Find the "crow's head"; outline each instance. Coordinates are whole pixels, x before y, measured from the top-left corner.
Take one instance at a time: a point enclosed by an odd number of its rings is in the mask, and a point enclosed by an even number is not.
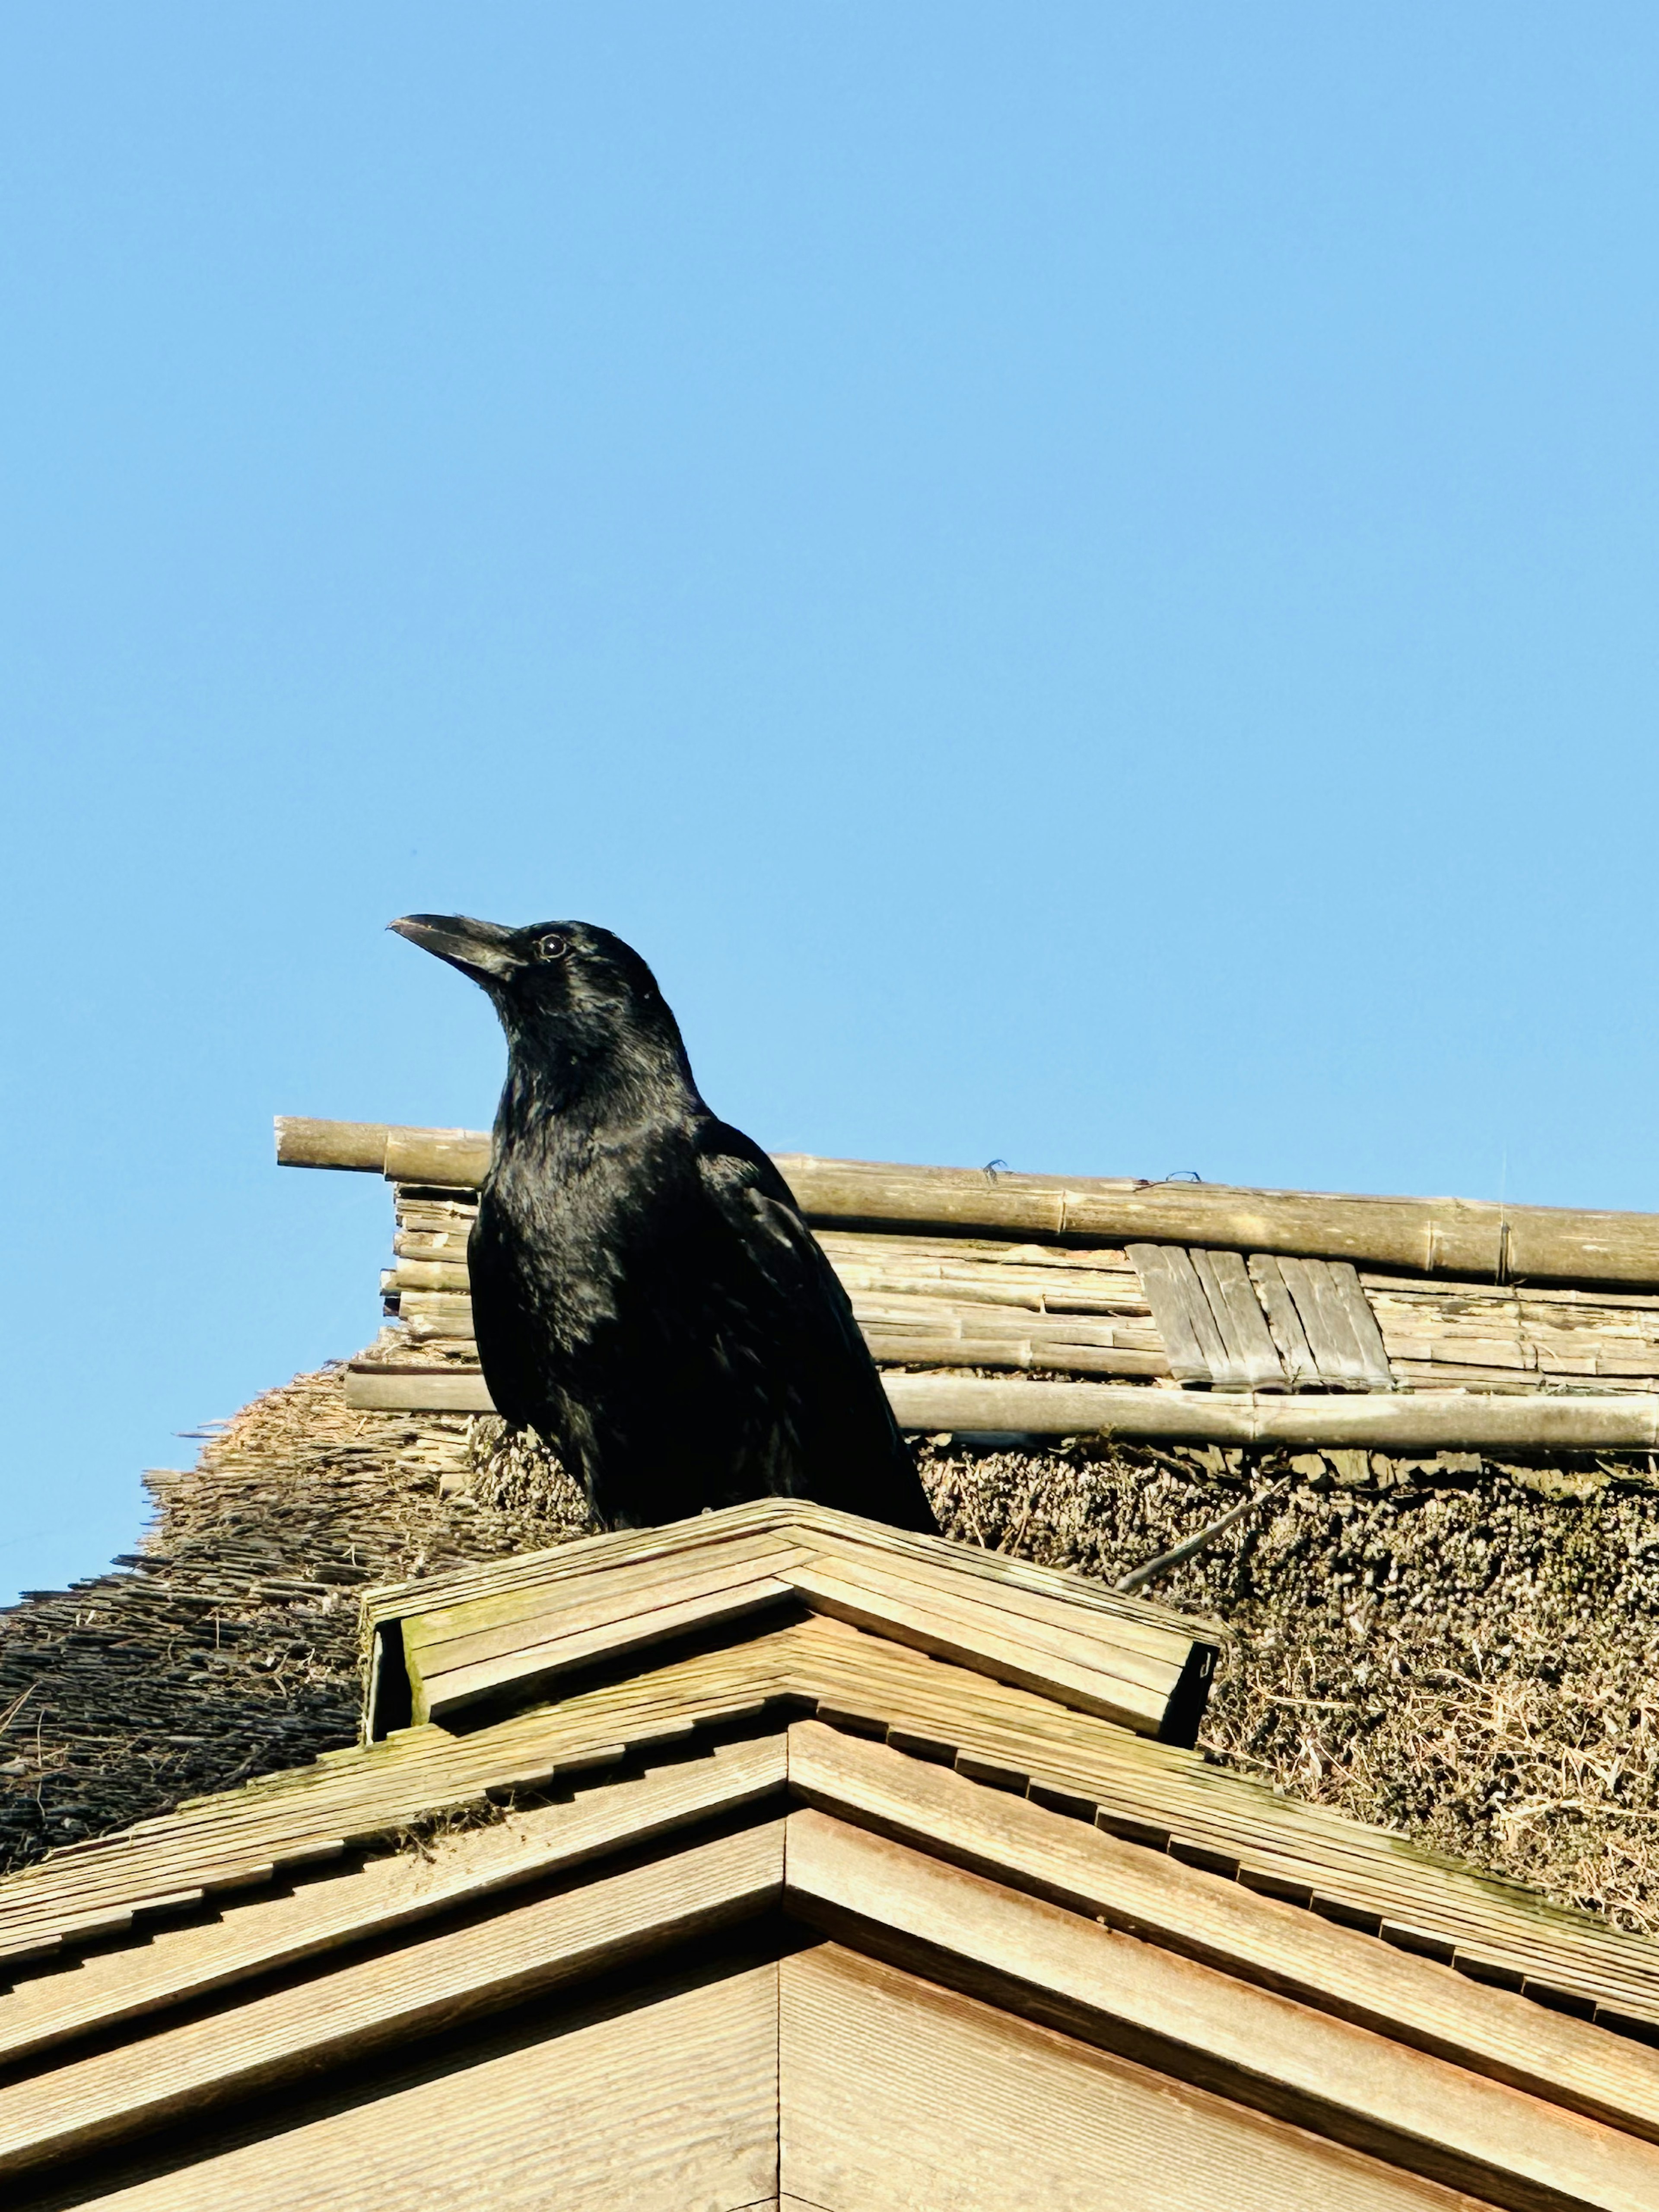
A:
[[[652,1038],[680,1048],[678,1029],[649,967],[629,945],[605,929],[575,921],[550,921],[512,928],[465,916],[419,914],[392,921],[389,928],[470,975],[489,994],[513,1046],[586,1054]]]

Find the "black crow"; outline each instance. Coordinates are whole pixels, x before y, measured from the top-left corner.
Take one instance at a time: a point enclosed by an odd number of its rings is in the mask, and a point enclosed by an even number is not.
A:
[[[713,1115],[696,1090],[678,1024],[644,959],[607,930],[572,921],[508,928],[466,917],[411,915],[389,927],[476,980],[490,997],[507,1035],[509,1064],[468,1255],[478,1356],[495,1405],[508,1420],[534,1428],[585,1484],[595,1514],[605,1526],[647,1526],[769,1493],[805,1498],[908,1528],[935,1533],[936,1521],[841,1285],[770,1158],[750,1139]]]

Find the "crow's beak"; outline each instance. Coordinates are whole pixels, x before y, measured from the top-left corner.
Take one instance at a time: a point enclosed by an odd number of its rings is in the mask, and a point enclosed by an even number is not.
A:
[[[482,984],[507,980],[520,964],[512,945],[513,933],[501,926],[465,916],[410,915],[390,922],[389,929],[449,963]]]

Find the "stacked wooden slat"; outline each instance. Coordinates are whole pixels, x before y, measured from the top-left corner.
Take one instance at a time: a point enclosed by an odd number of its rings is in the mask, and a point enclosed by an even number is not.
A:
[[[1279,1796],[1192,1753],[1158,1743],[821,1616],[665,1664],[457,1737],[429,1725],[182,1809],[177,1815],[64,1853],[8,1883],[0,1900],[0,1960],[37,1958],[63,1944],[107,1940],[143,1916],[162,1916],[404,1831],[447,1808],[611,1770],[659,1747],[694,1747],[696,1731],[791,1707],[1097,1825],[1109,1832],[1451,1965],[1472,1978],[1526,1992],[1545,2004],[1659,2039],[1659,1972],[1652,1944],[1328,1811]]]
[[[381,1287],[387,1310],[401,1320],[413,1342],[469,1344],[474,1337],[465,1246],[477,1206],[475,1195],[426,1186],[394,1185],[393,1266],[381,1273]]]
[[[1659,1385],[1659,1297],[1570,1288],[1450,1285],[1368,1273],[1361,1279],[1398,1378],[1408,1387],[1515,1390],[1571,1387],[1650,1391]]]
[[[1170,1366],[1135,1267],[1121,1250],[1075,1252],[1047,1247],[826,1231],[819,1237],[848,1290],[873,1357],[883,1364],[1048,1370],[1061,1373],[1167,1376]],[[393,1267],[382,1274],[382,1292],[415,1343],[462,1345],[473,1335],[465,1249],[476,1205],[453,1194],[398,1186]]]
[[[570,1547],[571,1559],[539,1556],[497,1577],[473,1572],[410,1614],[393,1598],[376,1601],[375,1620],[401,1620],[400,1660],[416,1719],[448,1721],[480,1705],[546,1692],[576,1671],[681,1633],[705,1633],[785,1605],[815,1610],[1140,1732],[1188,1740],[1197,1727],[1216,1648],[1181,1617],[1041,1569],[965,1568],[940,1540],[908,1536],[799,1501],[765,1500],[724,1516],[718,1544],[703,1543],[694,1522],[644,1549],[626,1535]]]

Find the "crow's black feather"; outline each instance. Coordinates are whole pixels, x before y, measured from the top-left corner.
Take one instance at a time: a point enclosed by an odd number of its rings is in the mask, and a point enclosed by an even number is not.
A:
[[[511,930],[464,917],[414,915],[392,927],[472,976],[489,993],[506,1031],[510,1061],[469,1253],[477,1352],[495,1404],[509,1420],[534,1427],[585,1483],[598,1518],[609,1526],[647,1525],[769,1493],[806,1498],[908,1528],[934,1531],[934,1518],[842,1287],[772,1161],[749,1138],[713,1115],[696,1091],[677,1024],[644,961],[617,938],[592,926],[564,921]]]

